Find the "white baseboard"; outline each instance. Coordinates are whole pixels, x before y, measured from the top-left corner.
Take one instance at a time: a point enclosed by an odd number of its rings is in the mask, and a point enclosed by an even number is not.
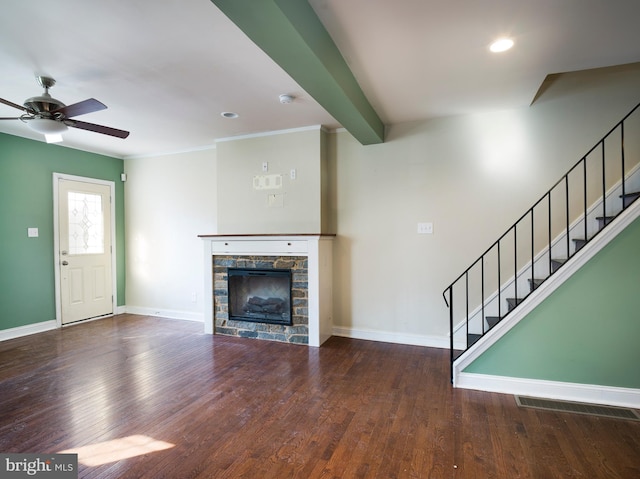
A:
[[[163,310],[148,308],[125,306],[118,306],[114,314],[122,314],[127,313],[168,318],[198,322],[204,322],[203,314],[171,310]],[[4,330],[0,330],[0,341],[8,340],[55,329],[59,327],[56,319],[32,324]]]
[[[334,326],[332,330],[333,335],[343,337],[399,344],[412,345],[447,349],[450,347],[448,337],[440,337],[390,332],[386,331],[360,329],[345,327]]]
[[[204,317],[203,313],[197,313],[185,311],[172,310],[168,310],[134,306],[126,306],[124,312],[132,314],[161,317],[165,318],[191,321],[198,322],[204,322]]]
[[[56,319],[47,321],[41,322],[0,331],[0,341],[12,339],[56,329],[57,325]]]
[[[626,407],[640,409],[640,389],[560,382],[554,381],[508,377],[461,372],[457,375],[455,387],[508,394],[528,396],[542,398]]]

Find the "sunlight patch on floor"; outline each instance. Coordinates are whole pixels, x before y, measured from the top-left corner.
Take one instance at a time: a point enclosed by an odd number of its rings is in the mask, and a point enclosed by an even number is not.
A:
[[[61,453],[67,453],[78,454],[78,462],[88,466],[97,466],[112,462],[163,450],[175,447],[175,445],[146,436],[142,435],[135,435],[113,440],[58,452]]]

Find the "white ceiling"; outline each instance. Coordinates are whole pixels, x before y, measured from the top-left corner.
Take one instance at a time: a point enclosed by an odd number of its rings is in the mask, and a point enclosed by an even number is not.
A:
[[[75,129],[65,133],[62,145],[124,158],[174,152],[207,147],[220,138],[316,125],[338,128],[336,121],[292,79],[244,35],[210,0],[115,0],[95,2],[84,0],[24,0],[4,2],[0,19],[0,97],[21,105],[26,98],[42,93],[34,74],[47,74],[58,80],[50,94],[68,105],[94,96],[109,108],[77,119],[131,131],[130,137],[124,140]],[[640,62],[640,0],[310,0],[311,4],[342,53],[371,104],[385,124],[529,105],[547,74]],[[23,123],[17,120],[0,122],[0,132],[42,140]],[[517,43],[511,51],[498,55],[488,52],[488,43],[502,35],[510,35]],[[284,106],[277,99],[282,92],[297,96],[294,102]],[[20,115],[19,111],[0,104],[0,117]],[[223,111],[237,112],[241,117],[231,120],[220,117]]]

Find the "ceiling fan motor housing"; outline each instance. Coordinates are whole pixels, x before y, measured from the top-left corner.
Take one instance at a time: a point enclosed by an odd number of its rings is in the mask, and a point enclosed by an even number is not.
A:
[[[24,106],[28,109],[35,111],[38,114],[47,114],[67,105],[58,100],[52,97],[47,93],[42,94],[44,95],[33,97],[28,99],[24,102]]]
[[[48,89],[54,86],[56,82],[54,78],[43,76],[37,76],[37,81],[45,90],[42,95],[29,98],[24,103],[25,108],[32,110],[37,114],[46,117],[51,117],[50,113],[67,105],[54,98],[48,93]]]

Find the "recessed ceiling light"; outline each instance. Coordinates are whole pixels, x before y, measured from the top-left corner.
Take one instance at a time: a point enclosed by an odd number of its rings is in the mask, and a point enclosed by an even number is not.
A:
[[[222,116],[225,118],[234,119],[239,117],[240,116],[236,113],[232,112],[222,112],[221,115]]]
[[[501,38],[494,42],[490,46],[490,50],[495,53],[503,52],[508,50],[513,47],[514,43],[513,39],[507,38]]]

